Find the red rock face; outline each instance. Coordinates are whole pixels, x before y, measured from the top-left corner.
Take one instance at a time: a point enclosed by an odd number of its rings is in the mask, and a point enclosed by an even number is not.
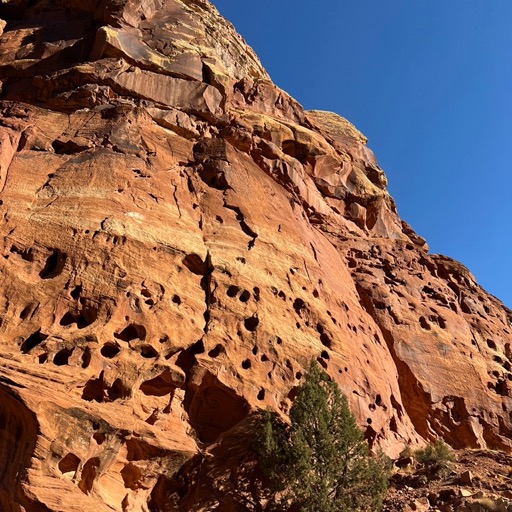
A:
[[[337,114],[305,110],[271,82],[254,54],[207,0],[139,2],[86,0],[35,2],[2,2],[0,48],[0,217],[1,221],[0,296],[0,507],[7,511],[82,511],[203,510],[243,510],[230,491],[243,488],[236,469],[251,463],[247,457],[253,411],[268,406],[286,415],[310,358],[316,358],[346,393],[370,444],[394,456],[405,446],[440,436],[455,447],[511,448],[512,313],[480,287],[461,263],[429,253],[425,241],[400,219],[386,188],[386,179],[361,133]]]

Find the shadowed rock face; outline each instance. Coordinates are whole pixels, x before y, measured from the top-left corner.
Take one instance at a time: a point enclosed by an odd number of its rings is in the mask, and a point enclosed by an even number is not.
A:
[[[400,219],[386,188],[386,179],[361,133],[337,114],[306,110],[272,83],[252,51],[208,1],[49,0],[41,3],[21,0],[1,3],[0,70],[0,219],[1,333],[0,376],[0,504],[5,511],[91,511],[192,510],[220,506],[222,510],[245,510],[230,492],[238,487],[254,498],[252,482],[235,469],[254,465],[247,452],[252,412],[267,406],[286,414],[309,360],[316,357],[347,395],[369,441],[394,456],[405,446],[440,436],[456,447],[511,448],[512,313],[478,286],[466,268],[449,258],[429,254],[425,241]]]

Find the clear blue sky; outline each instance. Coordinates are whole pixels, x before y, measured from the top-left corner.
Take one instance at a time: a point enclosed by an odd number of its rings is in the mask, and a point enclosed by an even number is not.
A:
[[[441,253],[459,260],[469,268],[483,287],[512,307],[512,73],[512,0],[315,0],[261,0],[257,3],[238,0],[212,0],[220,12],[231,21],[257,53],[275,83],[292,95],[306,108],[335,111],[355,124],[366,136],[388,178],[390,191],[397,203],[400,216],[427,240],[433,253]]]

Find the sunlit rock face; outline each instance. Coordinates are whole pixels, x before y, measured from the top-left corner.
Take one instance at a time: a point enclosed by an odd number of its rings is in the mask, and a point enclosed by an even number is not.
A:
[[[454,446],[511,449],[512,313],[480,287],[461,263],[429,253],[424,240],[399,218],[384,176],[360,131],[334,113],[306,110],[271,82],[252,50],[208,1],[49,0],[42,2],[5,0],[1,3],[0,42],[0,214],[2,230],[0,268],[0,509],[11,512],[161,511],[186,510],[242,510],[230,492],[253,470],[248,455],[254,411],[267,406],[286,415],[309,361],[315,357],[343,389],[371,445],[395,456],[404,446],[441,436]]]

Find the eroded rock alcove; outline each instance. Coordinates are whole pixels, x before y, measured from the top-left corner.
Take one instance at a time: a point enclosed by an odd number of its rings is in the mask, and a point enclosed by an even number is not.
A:
[[[1,238],[0,341],[0,506],[8,512],[199,510],[206,506],[235,511],[229,490],[240,484],[243,475],[232,471],[246,464],[253,412],[267,406],[286,415],[309,360],[315,357],[346,393],[370,444],[394,456],[404,447],[440,436],[455,447],[485,447],[511,450],[512,313],[482,289],[460,263],[428,252],[426,242],[401,220],[386,187],[386,179],[361,132],[333,112],[307,111],[273,83],[250,48],[207,0],[3,1],[0,10],[0,220]]]

